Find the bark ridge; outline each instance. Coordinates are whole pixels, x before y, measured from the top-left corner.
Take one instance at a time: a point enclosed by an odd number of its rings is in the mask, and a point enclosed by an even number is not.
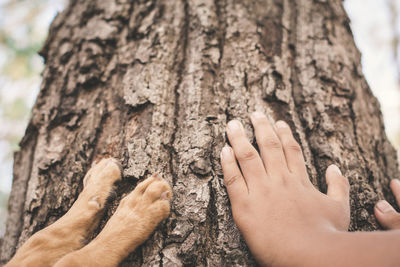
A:
[[[361,72],[360,59],[341,0],[328,1],[324,0],[184,0],[168,1],[146,0],[103,0],[93,1],[71,0],[66,10],[58,15],[52,23],[48,39],[41,53],[46,62],[41,89],[25,136],[21,142],[21,150],[15,154],[13,189],[9,201],[10,214],[1,253],[1,263],[5,263],[29,236],[53,222],[68,210],[82,189],[82,179],[93,161],[107,155],[119,158],[124,168],[124,180],[119,184],[117,193],[101,223],[98,232],[115,209],[120,199],[135,187],[138,182],[154,172],[159,172],[172,184],[175,195],[171,215],[147,242],[125,260],[121,266],[178,266],[185,265],[214,266],[237,265],[250,266],[255,264],[233,222],[219,162],[219,153],[225,142],[224,132],[227,121],[239,117],[253,140],[248,114],[256,110],[266,112],[272,121],[283,119],[289,123],[304,152],[310,177],[314,185],[325,191],[324,173],[327,166],[335,162],[350,180],[352,217],[350,230],[372,230],[380,228],[373,216],[373,204],[383,196],[394,204],[388,188],[389,179],[399,177],[395,151],[386,138],[379,105]]]

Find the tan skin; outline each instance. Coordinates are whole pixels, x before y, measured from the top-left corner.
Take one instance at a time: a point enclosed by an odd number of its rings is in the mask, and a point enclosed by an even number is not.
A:
[[[349,193],[349,182],[341,173],[338,167],[334,165],[329,166],[326,172],[326,179],[328,187],[327,194],[323,194],[314,187],[309,179],[301,149],[295,140],[288,125],[281,120],[272,126],[264,114],[257,112],[251,116],[260,153],[256,151],[247,138],[240,122],[235,120],[228,123],[227,134],[232,147],[225,146],[221,153],[221,160],[225,182],[231,202],[234,219],[254,257],[263,266],[399,266],[400,258],[400,229],[400,215],[385,201],[379,201],[375,207],[375,215],[379,223],[391,231],[365,232],[348,233],[350,218]],[[400,181],[394,179],[390,185],[400,206]]]

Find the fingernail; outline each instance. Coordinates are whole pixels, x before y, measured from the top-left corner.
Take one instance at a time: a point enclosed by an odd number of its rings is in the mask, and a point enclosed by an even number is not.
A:
[[[337,166],[334,164],[331,165],[327,168],[331,168],[332,170],[333,171],[340,175],[342,175],[342,173],[338,166]]]
[[[227,126],[230,131],[242,131],[242,127],[241,123],[237,120],[233,120],[229,122]]]
[[[264,113],[259,111],[255,111],[257,112],[253,112],[251,115],[251,117],[255,119],[260,118],[264,118],[266,117]]]
[[[232,155],[232,151],[231,147],[227,146],[224,146],[222,149],[221,154],[221,158],[227,158],[231,156]]]
[[[376,205],[377,209],[382,213],[387,213],[395,210],[393,208],[386,200],[383,200],[379,201]]]
[[[278,121],[277,121],[275,125],[276,125],[277,128],[288,128],[288,124],[285,122],[281,120],[280,120]]]

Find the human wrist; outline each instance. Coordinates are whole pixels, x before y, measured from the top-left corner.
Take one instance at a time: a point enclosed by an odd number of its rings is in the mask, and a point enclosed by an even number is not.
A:
[[[287,255],[281,255],[279,258],[283,259],[282,264],[277,264],[277,266],[305,266],[314,267],[321,266],[336,266],[331,262],[327,262],[328,258],[330,260],[336,257],[336,255],[332,254],[332,244],[338,240],[343,232],[330,227],[320,227],[322,228],[306,230],[292,238],[291,244],[287,244],[287,249],[290,250],[285,253]]]

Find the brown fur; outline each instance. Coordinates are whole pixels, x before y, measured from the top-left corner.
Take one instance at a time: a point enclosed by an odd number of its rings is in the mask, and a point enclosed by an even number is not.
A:
[[[122,199],[116,211],[96,238],[85,246],[82,241],[89,237],[93,230],[97,227],[108,196],[113,189],[114,182],[121,180],[121,171],[116,159],[109,158],[102,160],[88,171],[84,179],[84,188],[76,201],[68,212],[56,222],[33,235],[17,252],[6,267],[23,266],[54,266],[58,267],[71,266],[117,266],[127,255],[148,238],[158,224],[170,214],[170,204],[169,200],[172,196],[172,192],[168,183],[156,174],[141,183],[129,194]]]

